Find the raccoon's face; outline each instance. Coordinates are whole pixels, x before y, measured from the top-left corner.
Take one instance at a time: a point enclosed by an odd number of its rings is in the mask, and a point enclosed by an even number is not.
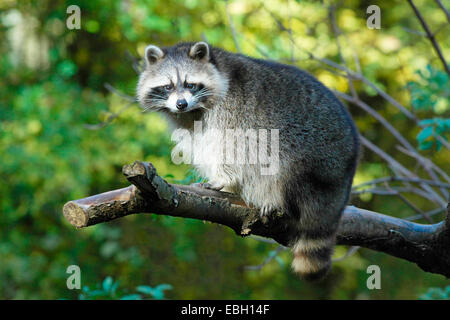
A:
[[[209,45],[204,42],[199,42],[192,45],[184,44],[162,49],[150,44],[145,51],[146,67],[140,76],[137,91],[137,98],[144,110],[163,110],[175,113],[182,113],[200,109],[207,109],[214,105],[217,100],[225,95],[228,87],[227,80],[211,62]]]

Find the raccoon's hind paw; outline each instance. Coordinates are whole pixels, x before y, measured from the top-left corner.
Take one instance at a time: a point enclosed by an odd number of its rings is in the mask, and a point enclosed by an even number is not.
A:
[[[210,190],[219,191],[224,188],[224,185],[217,183],[211,182],[209,183],[195,183],[191,184],[191,186],[199,188],[209,189]]]

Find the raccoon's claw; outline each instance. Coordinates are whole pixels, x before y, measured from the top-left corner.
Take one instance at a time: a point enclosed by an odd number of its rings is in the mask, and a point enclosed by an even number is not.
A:
[[[209,183],[194,183],[190,185],[198,188],[202,188],[216,191],[220,191],[224,186],[221,184],[216,183],[213,182]]]
[[[276,209],[273,205],[267,204],[269,205],[263,205],[260,210],[260,214],[261,218],[266,218],[272,214],[272,213],[276,211]]]

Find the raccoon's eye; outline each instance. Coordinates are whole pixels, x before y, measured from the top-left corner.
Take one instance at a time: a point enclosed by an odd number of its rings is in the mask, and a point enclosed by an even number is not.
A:
[[[196,85],[192,83],[186,83],[185,86],[187,89],[191,90],[197,87],[196,86]]]
[[[171,91],[173,89],[173,85],[171,84],[167,85],[165,85],[164,88],[166,91]]]

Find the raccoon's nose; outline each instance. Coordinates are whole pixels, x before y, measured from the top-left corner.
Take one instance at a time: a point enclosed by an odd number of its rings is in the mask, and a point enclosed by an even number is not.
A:
[[[176,105],[179,110],[181,110],[185,109],[188,105],[187,101],[184,99],[179,99],[178,101],[177,99]]]

